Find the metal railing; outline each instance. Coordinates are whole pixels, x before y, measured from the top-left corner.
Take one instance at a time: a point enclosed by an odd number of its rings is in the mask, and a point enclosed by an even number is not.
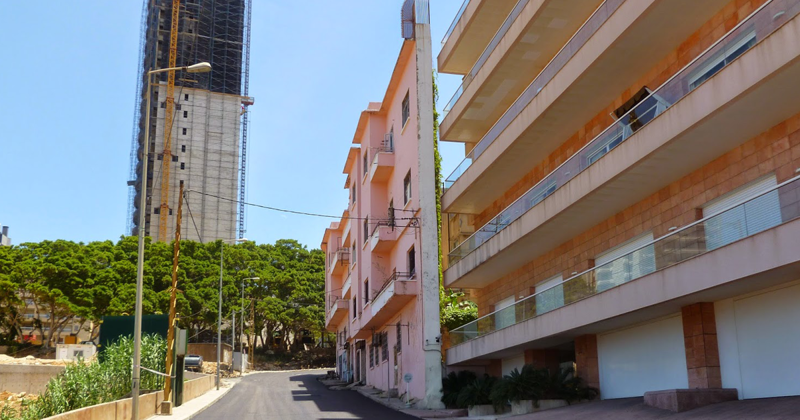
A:
[[[622,256],[573,276],[558,284],[527,297],[507,307],[493,312],[450,332],[451,342],[455,345],[530,319],[664,269],[800,217],[800,175],[693,223],[652,241]]]
[[[712,75],[720,71],[736,58],[765,38],[787,21],[800,13],[800,0],[771,0],[763,5],[646,97],[568,159],[453,250],[449,255],[449,264],[453,265],[487,241],[590,166],[689,93]],[[717,65],[715,60],[721,60]]]
[[[470,1],[471,0],[464,0],[455,17],[453,21],[447,31],[441,42],[442,46],[446,43],[450,36],[453,32],[458,23]]]
[[[473,149],[447,178],[444,185],[449,188],[489,146],[534,99],[547,83],[551,81],[555,76],[607,20],[625,0],[605,0],[536,77],[531,83],[476,145]]]
[[[408,281],[412,280],[415,276],[415,272],[399,272],[395,271],[381,284],[380,288],[373,289],[373,297],[372,301],[375,301],[388,287],[392,282],[399,281]]]

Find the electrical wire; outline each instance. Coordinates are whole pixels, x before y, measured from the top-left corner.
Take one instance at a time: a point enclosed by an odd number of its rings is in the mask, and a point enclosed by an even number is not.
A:
[[[299,215],[314,217],[348,220],[369,220],[369,217],[348,217],[338,216],[307,212],[285,209],[248,202],[244,202],[245,205],[274,211]],[[228,198],[213,194],[189,189],[184,192],[191,192],[235,203],[239,203],[239,200]],[[418,220],[414,217],[396,217],[395,220]],[[380,220],[374,218],[371,220],[376,220],[375,224],[379,224]]]
[[[188,211],[198,237],[198,241],[202,244],[202,242],[203,244],[202,237],[197,226],[191,210],[188,198],[186,194],[186,191],[184,191],[184,200],[187,206]]]

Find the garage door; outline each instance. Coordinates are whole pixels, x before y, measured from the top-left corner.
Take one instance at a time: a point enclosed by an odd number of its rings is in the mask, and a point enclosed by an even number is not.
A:
[[[681,315],[607,334],[598,335],[598,351],[601,395],[603,399],[609,399],[642,396],[644,392],[688,387],[688,380]]]
[[[742,398],[758,398],[800,395],[800,363],[797,358],[800,353],[800,292],[800,285],[789,287],[739,299],[734,299],[732,305],[721,301],[717,313],[718,335],[722,372],[723,386],[739,388]],[[732,306],[733,311],[725,310]]]

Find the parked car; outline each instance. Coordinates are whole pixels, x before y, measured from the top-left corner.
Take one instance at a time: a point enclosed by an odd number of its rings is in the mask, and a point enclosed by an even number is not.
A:
[[[202,371],[203,359],[201,355],[193,355],[191,354],[184,357],[184,369],[192,371]]]

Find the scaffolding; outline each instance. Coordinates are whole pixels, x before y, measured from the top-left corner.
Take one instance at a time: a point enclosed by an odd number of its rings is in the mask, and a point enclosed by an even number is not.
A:
[[[202,181],[196,180],[194,188],[209,188],[226,197],[235,197],[244,190],[245,171],[246,107],[253,101],[245,96],[248,89],[249,0],[184,0],[180,3],[176,65],[180,67],[206,61],[213,65],[210,73],[176,74],[175,115],[186,115],[187,108],[199,107],[195,124],[205,124],[197,128],[198,134],[187,141],[205,141],[202,158],[195,158],[192,175],[219,167],[226,175],[215,181],[203,175]],[[167,73],[157,75],[153,88],[151,120],[145,122],[146,70],[167,67],[169,63],[169,44],[172,21],[172,0],[144,0],[140,41],[140,70],[137,79],[137,94],[131,157],[128,230],[132,235],[137,233],[139,214],[138,203],[143,184],[140,178],[144,124],[150,124],[150,162],[155,163],[166,155],[170,159],[167,151],[159,152],[156,143],[166,130],[172,130],[173,136],[178,132],[178,126],[165,127],[164,112],[156,112],[164,106]],[[148,197],[145,220],[145,235],[154,236],[162,226],[150,228],[150,216],[155,213],[164,214],[163,209],[156,209],[161,202],[152,202],[153,188],[160,189],[161,164],[151,164],[147,175],[146,192]],[[199,218],[220,217],[221,203],[191,202]],[[168,175],[170,204],[176,196],[179,178],[191,177],[190,173],[177,170]],[[221,235],[231,237],[244,227],[237,228],[235,219],[231,224],[231,233],[224,227],[206,232],[209,240]],[[197,92],[197,99],[205,98],[205,103],[190,102],[180,109],[187,92]],[[177,152],[180,142],[172,141],[171,161],[176,162]],[[244,216],[241,209],[233,217],[241,222]],[[234,173],[232,183],[227,175],[231,168]],[[205,116],[205,122],[197,122],[201,115]],[[169,241],[168,236],[156,240]],[[192,230],[187,230],[187,236],[191,237]],[[171,216],[173,208],[168,209]]]

